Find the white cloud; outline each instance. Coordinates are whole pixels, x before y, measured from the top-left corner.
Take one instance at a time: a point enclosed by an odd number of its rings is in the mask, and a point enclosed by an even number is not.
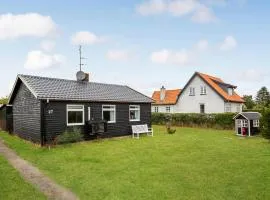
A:
[[[176,0],[168,3],[168,11],[172,14],[176,16],[179,16],[188,14],[194,11],[198,5],[198,2],[195,0]]]
[[[55,46],[55,42],[50,40],[45,40],[41,42],[40,47],[45,51],[49,52],[53,50]]]
[[[126,60],[130,59],[130,55],[129,52],[128,52],[124,50],[111,50],[107,52],[107,57],[109,60],[118,61],[128,61]]]
[[[200,5],[196,10],[193,16],[192,15],[192,19],[194,22],[201,23],[208,23],[216,21],[216,17],[211,9],[207,7],[204,5]]]
[[[220,6],[226,6],[228,2],[227,0],[204,0],[205,3],[209,5]]]
[[[257,69],[247,69],[243,71],[238,74],[238,79],[245,82],[259,82],[263,81],[265,77],[269,75],[269,73],[264,71],[263,73],[261,70]]]
[[[30,51],[27,56],[26,61],[24,65],[25,68],[31,70],[41,70],[53,67],[58,66],[64,63],[65,61],[65,57],[59,54],[47,54],[41,51],[37,50],[35,51]]]
[[[213,12],[211,8],[208,7],[204,4],[197,0],[149,0],[137,6],[136,11],[142,15],[153,15],[167,13],[174,16],[183,16],[192,14],[192,18],[191,16],[192,21],[199,23],[207,23],[212,22],[216,20],[216,17]]]
[[[227,36],[223,42],[220,46],[220,50],[224,51],[228,51],[233,49],[237,47],[237,43],[236,39],[232,36]]]
[[[162,49],[164,50],[157,51],[152,53],[150,58],[153,63],[162,64],[172,64],[181,65],[185,65],[189,64],[191,60],[190,61],[190,56],[188,52],[184,49],[180,51],[173,51],[166,49]]]
[[[0,40],[15,39],[22,37],[46,37],[55,36],[57,32],[57,26],[50,16],[44,16],[37,13],[29,13],[16,15],[10,13],[6,14],[0,15]]]
[[[145,2],[141,4],[136,7],[137,12],[141,14],[142,15],[150,15],[163,13],[167,8],[167,6],[164,0],[149,0],[151,1]]]
[[[197,50],[202,51],[203,51],[207,50],[209,45],[207,40],[200,40],[197,44],[196,46]]]
[[[79,31],[81,32],[76,32],[72,37],[71,39],[72,43],[72,44],[77,45],[90,45],[103,42],[105,41],[105,38],[100,36],[98,36],[95,34],[91,32],[85,31]]]

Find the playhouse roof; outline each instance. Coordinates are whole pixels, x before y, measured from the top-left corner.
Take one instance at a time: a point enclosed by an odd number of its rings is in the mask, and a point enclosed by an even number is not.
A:
[[[261,116],[262,115],[258,112],[241,112],[243,113],[239,113],[233,118],[235,119],[240,118],[238,117],[242,116],[248,120],[259,120]]]

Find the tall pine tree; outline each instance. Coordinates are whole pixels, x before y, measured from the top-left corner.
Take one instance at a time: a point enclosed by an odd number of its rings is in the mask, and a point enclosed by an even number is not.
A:
[[[257,93],[256,100],[257,105],[260,107],[264,108],[269,106],[270,104],[270,95],[268,89],[266,87],[262,87]]]
[[[252,95],[244,95],[243,98],[245,102],[244,104],[247,110],[248,109],[253,109],[256,104],[255,103],[253,99]]]

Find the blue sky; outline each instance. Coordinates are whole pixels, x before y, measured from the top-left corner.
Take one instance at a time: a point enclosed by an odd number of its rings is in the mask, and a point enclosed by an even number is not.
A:
[[[82,68],[86,72],[90,72],[90,81],[123,84],[128,85],[150,96],[154,89],[158,89],[163,85],[167,88],[182,88],[193,73],[197,71],[215,75],[230,83],[237,85],[240,94],[254,94],[262,85],[269,86],[270,80],[266,78],[270,75],[269,65],[270,41],[270,2],[266,1],[236,0],[139,0],[92,1],[65,1],[61,0],[55,1],[11,1],[1,1],[0,14],[0,41],[1,45],[0,54],[1,63],[0,96],[7,95],[12,87],[17,74],[26,74],[73,79],[78,68],[78,45],[82,43],[86,65]]]

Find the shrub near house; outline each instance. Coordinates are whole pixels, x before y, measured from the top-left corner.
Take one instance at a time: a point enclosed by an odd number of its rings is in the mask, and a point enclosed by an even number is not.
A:
[[[171,114],[172,116],[172,125],[178,126],[193,127],[213,128],[220,129],[233,129],[234,127],[234,122],[233,118],[235,115],[235,113],[231,113],[213,114],[202,114],[192,113],[188,114],[184,113],[174,113],[176,114]],[[166,121],[166,113],[152,113],[152,124],[161,125],[165,125]]]

